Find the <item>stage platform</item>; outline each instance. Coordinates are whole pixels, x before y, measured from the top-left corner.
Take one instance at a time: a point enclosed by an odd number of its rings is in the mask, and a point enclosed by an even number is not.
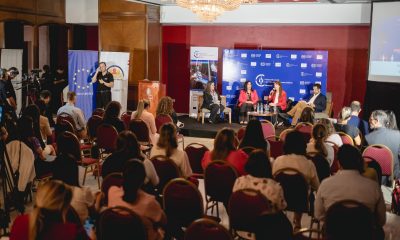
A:
[[[206,138],[215,138],[216,135],[219,130],[225,127],[229,127],[231,128],[236,132],[238,131],[237,130],[241,128],[241,124],[235,123],[230,124],[227,122],[213,124],[207,123],[201,124],[201,122],[199,122],[194,118],[190,118],[188,115],[178,116],[179,121],[183,122],[184,124],[184,128],[182,128],[179,132],[185,136],[195,137]]]

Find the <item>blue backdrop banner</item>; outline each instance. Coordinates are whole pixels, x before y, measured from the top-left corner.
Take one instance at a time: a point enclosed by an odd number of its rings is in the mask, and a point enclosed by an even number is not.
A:
[[[77,101],[76,106],[84,111],[86,121],[90,117],[92,112],[95,107],[95,98],[94,94],[95,90],[91,83],[91,79],[95,72],[98,65],[98,52],[96,51],[72,50],[68,50],[68,76],[69,90],[74,91],[77,95]]]
[[[223,54],[222,94],[226,96],[228,105],[233,105],[237,104],[240,89],[242,89],[245,81],[251,81],[253,87],[257,92],[261,101],[267,96],[273,87],[273,82],[279,80],[287,94],[287,97],[293,100],[309,99],[311,93],[313,83],[320,83],[322,87],[322,93],[326,94],[328,53],[327,51],[292,50],[246,50],[224,49]]]

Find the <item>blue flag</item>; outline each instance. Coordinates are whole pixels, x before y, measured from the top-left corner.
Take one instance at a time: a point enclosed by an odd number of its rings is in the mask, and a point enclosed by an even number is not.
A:
[[[92,114],[93,110],[95,107],[94,95],[95,91],[91,83],[91,79],[95,73],[98,66],[98,51],[74,50],[68,50],[68,75],[69,91],[73,91],[76,93],[77,97],[76,107],[80,108],[84,112],[86,121]]]

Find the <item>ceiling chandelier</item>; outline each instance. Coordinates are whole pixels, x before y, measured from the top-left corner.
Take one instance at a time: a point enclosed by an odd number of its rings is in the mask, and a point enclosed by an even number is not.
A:
[[[224,11],[231,11],[236,9],[242,4],[250,4],[257,3],[257,0],[176,0],[176,4],[181,7],[186,8],[190,10],[194,13],[198,15],[198,16],[202,21],[209,22],[215,21],[217,17],[221,15]]]

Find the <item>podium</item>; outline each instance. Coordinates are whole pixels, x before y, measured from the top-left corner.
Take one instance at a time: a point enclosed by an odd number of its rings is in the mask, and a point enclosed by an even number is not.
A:
[[[166,86],[158,81],[140,80],[138,86],[138,101],[145,99],[149,100],[150,104],[150,107],[149,112],[150,112],[155,116],[156,116],[156,112],[158,101],[159,103],[160,99],[166,95]]]

